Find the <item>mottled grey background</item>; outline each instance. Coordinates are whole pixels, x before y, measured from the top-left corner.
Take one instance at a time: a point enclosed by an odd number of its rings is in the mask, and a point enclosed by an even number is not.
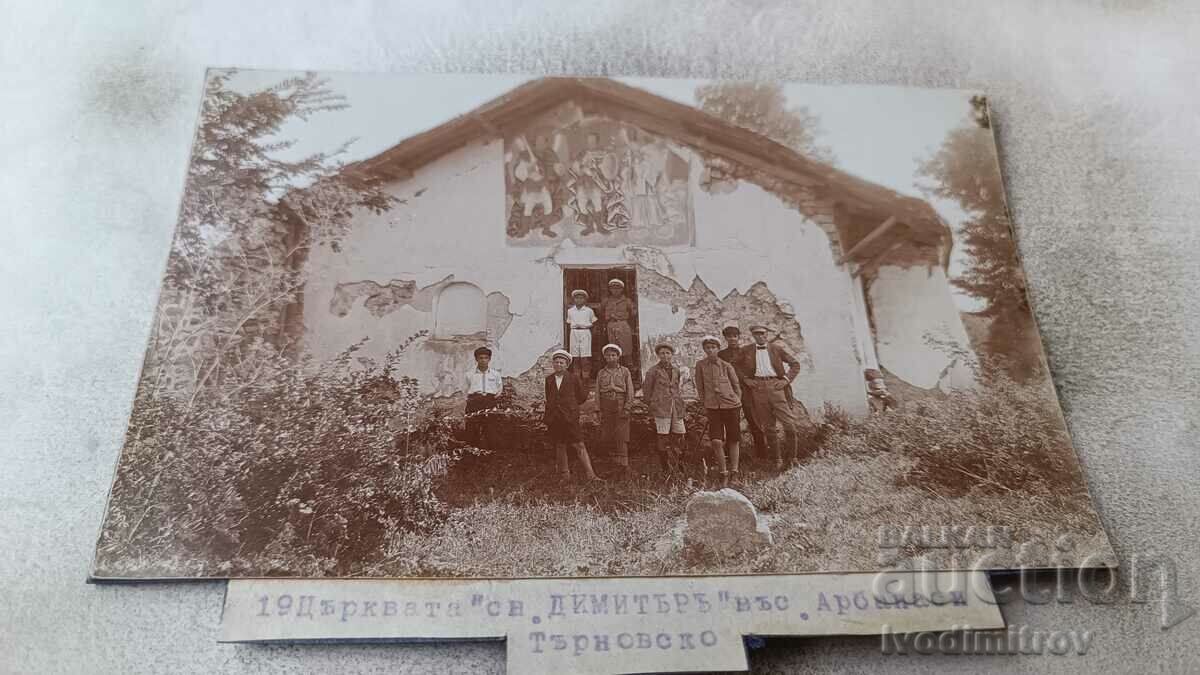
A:
[[[655,0],[648,2],[444,2],[416,3],[322,2],[0,3],[0,407],[0,670],[16,672],[502,672],[502,645],[239,647],[214,644],[223,586],[217,583],[98,587],[83,584],[126,421],[167,253],[205,66],[385,71],[486,71],[780,79],[972,88],[988,91],[999,130],[1003,166],[1036,311],[1063,402],[1103,520],[1122,559],[1155,551],[1177,562],[1182,601],[1200,608],[1200,445],[1200,311],[1195,300],[1200,287],[1200,2],[1122,2],[697,2]],[[751,658],[759,672],[822,671],[1140,671],[1157,662],[1170,671],[1200,670],[1200,615],[1164,632],[1157,605],[1120,601],[1111,605],[1009,604],[1007,619],[1043,630],[1093,630],[1096,636],[1088,656],[880,657],[877,639],[776,640]]]

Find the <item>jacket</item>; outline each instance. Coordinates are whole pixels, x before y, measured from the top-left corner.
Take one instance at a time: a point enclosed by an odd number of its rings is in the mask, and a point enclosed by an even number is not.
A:
[[[579,417],[580,405],[588,399],[588,390],[574,373],[567,372],[564,376],[561,388],[555,386],[555,374],[550,374],[545,378],[545,411],[543,421],[547,424],[556,419],[569,422],[577,422]]]
[[[642,385],[643,399],[648,406],[653,417],[665,418],[675,416],[682,418],[685,409],[682,395],[681,380],[682,372],[678,366],[672,366],[669,375],[667,369],[656,363],[647,373]]]
[[[720,358],[711,361],[705,357],[696,363],[694,369],[694,378],[697,394],[703,406],[707,409],[733,409],[741,406],[741,388],[739,375],[731,364]]]
[[[781,345],[776,342],[769,342],[767,346],[769,356],[776,376],[784,378],[790,382],[794,380],[799,374],[800,363]],[[756,361],[756,353],[757,345],[752,343],[742,349],[739,370],[745,379],[755,377]]]
[[[798,375],[800,364],[783,346],[776,342],[769,342],[767,346],[771,363],[776,376],[784,378],[788,384],[784,389],[788,403],[795,402],[794,393],[790,385]],[[753,378],[756,368],[756,355],[757,343],[753,343],[743,348],[741,362],[739,369],[745,379]]]

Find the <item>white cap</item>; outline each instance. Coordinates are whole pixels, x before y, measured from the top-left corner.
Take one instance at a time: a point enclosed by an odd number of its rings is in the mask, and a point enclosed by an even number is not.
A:
[[[616,344],[611,343],[604,346],[601,351],[602,354],[606,352],[610,349],[616,350],[619,356],[623,355],[623,351],[621,347]]]
[[[563,349],[557,349],[551,354],[552,360],[557,357],[562,356],[566,358],[569,363],[573,360],[571,353]]]
[[[719,348],[721,344],[720,339],[712,334],[703,336],[700,341],[701,346],[709,342],[714,342]]]

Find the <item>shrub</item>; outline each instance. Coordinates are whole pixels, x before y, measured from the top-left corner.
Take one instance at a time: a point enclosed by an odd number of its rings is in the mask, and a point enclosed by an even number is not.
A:
[[[354,357],[358,344],[326,363],[293,362],[264,347],[253,352],[253,376],[238,372],[184,400],[162,395],[137,397],[128,447],[114,486],[112,513],[102,533],[97,569],[103,571],[105,555],[129,548],[149,558],[181,561],[204,574],[231,573],[243,566],[261,573],[299,574],[290,561],[309,560],[308,574],[338,571],[338,560],[370,560],[393,533],[427,531],[441,522],[448,510],[435,491],[451,465],[464,455],[480,452],[453,439],[451,422],[428,414],[429,402],[416,396],[416,381],[393,374],[400,349],[380,363]],[[216,570],[212,561],[236,561]]]
[[[973,489],[988,493],[1035,489],[1050,490],[1079,486],[1081,478],[1066,431],[1052,392],[1000,377],[976,391],[956,391],[860,420],[848,420],[827,411],[820,448],[827,455],[866,453],[902,453],[917,460],[914,466],[898,477],[897,484],[926,486],[945,496],[960,496]]]

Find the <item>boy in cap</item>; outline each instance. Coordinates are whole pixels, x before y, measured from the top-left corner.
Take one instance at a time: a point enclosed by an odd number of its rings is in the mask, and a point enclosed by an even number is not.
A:
[[[782,346],[774,342],[768,342],[768,327],[762,324],[750,326],[754,342],[743,351],[742,368],[750,400],[754,408],[754,418],[759,424],[772,450],[776,470],[782,470],[786,463],[796,460],[798,420],[792,408],[791,383],[799,374],[799,362]],[[775,429],[777,421],[783,427],[784,447],[780,447]]]
[[[500,423],[486,412],[497,407],[504,386],[502,377],[498,370],[491,367],[492,350],[485,346],[479,346],[473,353],[477,367],[468,372],[465,379],[467,397],[465,407],[465,423],[468,442],[485,449],[495,449],[499,446],[500,436]]]
[[[630,410],[634,395],[634,389],[631,373],[628,368],[620,364],[622,349],[617,344],[606,344],[601,351],[606,364],[598,373],[596,379],[596,398],[599,411],[600,443],[612,448],[614,463],[618,466],[623,478],[629,478],[628,446]]]
[[[581,289],[577,289],[572,292],[573,305],[567,308],[566,315],[566,321],[570,329],[570,334],[569,346],[572,357],[572,367],[584,379],[589,378],[591,373],[592,339],[592,325],[597,322],[597,317],[593,309],[587,305],[588,293]]]
[[[700,342],[706,356],[695,364],[695,385],[698,397],[705,409],[708,420],[708,431],[715,463],[721,475],[722,486],[729,486],[731,475],[736,480],[739,472],[741,387],[738,374],[732,365],[719,357],[720,341],[716,336],[706,335]],[[728,464],[725,454],[728,449]]]
[[[636,309],[633,302],[625,294],[625,284],[621,279],[613,278],[608,283],[609,294],[601,303],[601,314],[605,323],[607,342],[618,345],[622,351],[621,361],[625,366],[634,367],[630,360],[633,354],[633,335],[631,327],[636,314]]]
[[[570,480],[570,469],[566,446],[570,444],[574,449],[589,481],[597,480],[584,442],[579,420],[580,405],[586,401],[588,393],[581,381],[569,368],[572,358],[568,351],[559,349],[552,354],[553,372],[545,378],[545,411],[543,420],[546,425],[551,443],[555,446],[558,471],[563,480]]]
[[[745,392],[744,373],[740,370],[743,348],[740,344],[740,329],[735,325],[729,325],[722,330],[722,336],[726,339],[727,347],[718,352],[719,358],[733,365],[739,377],[739,381],[743,386],[741,413],[746,420],[747,426],[752,435],[754,446],[753,456],[755,460],[766,460],[768,447],[765,435],[754,419],[753,406],[749,399],[748,393]]]
[[[643,399],[647,404],[655,421],[657,453],[663,472],[674,472],[678,470],[685,432],[684,419],[684,405],[681,388],[682,380],[681,370],[672,363],[675,348],[666,342],[655,346],[655,352],[659,360],[647,373],[642,385]]]

